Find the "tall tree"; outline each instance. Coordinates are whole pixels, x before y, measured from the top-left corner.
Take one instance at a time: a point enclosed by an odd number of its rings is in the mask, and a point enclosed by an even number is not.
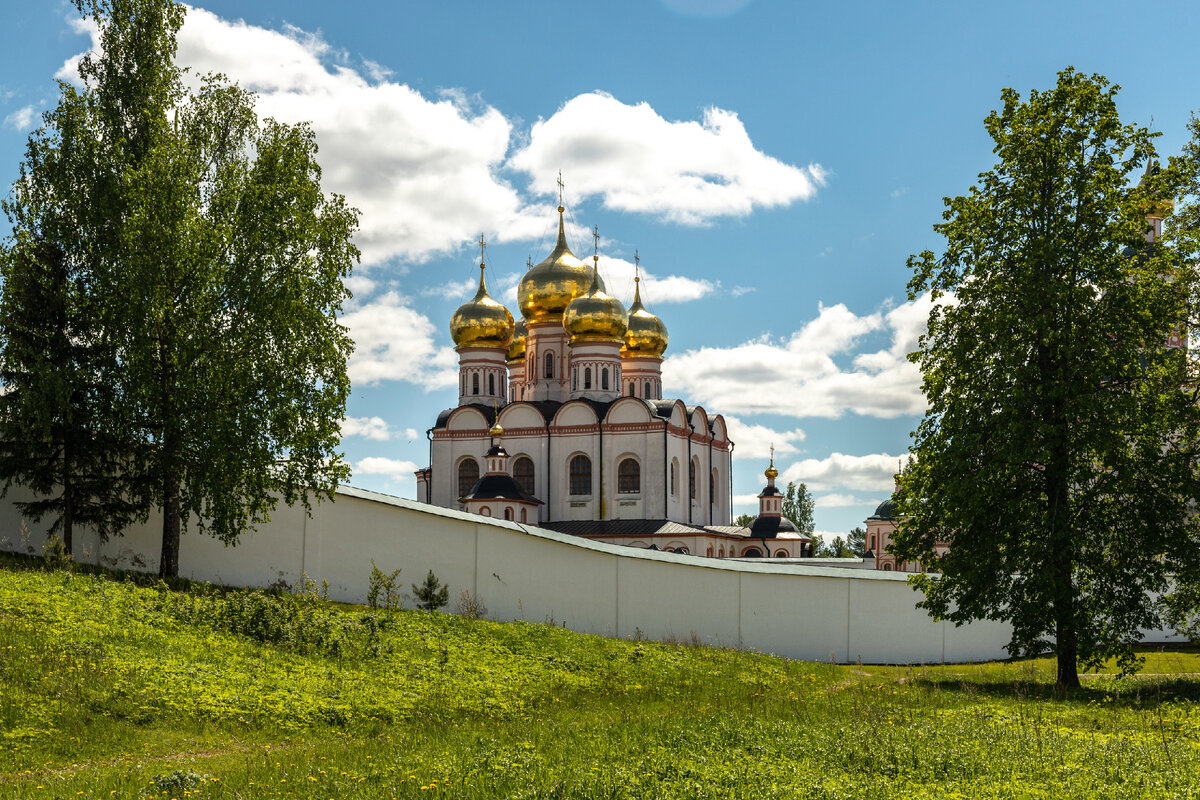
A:
[[[1147,210],[1164,203],[1173,183],[1171,170],[1136,180],[1142,165],[1155,156],[1152,133],[1120,121],[1115,102],[1118,87],[1067,68],[1050,91],[1002,94],[1003,106],[985,119],[998,161],[965,196],[950,198],[937,231],[947,239],[945,253],[911,256],[910,298],[925,290],[945,301],[936,305],[914,360],[920,365],[929,408],[914,437],[915,461],[903,476],[898,498],[901,524],[891,549],[897,557],[938,567],[941,577],[914,576],[933,615],[959,623],[982,618],[1010,621],[1014,630],[1008,649],[1013,655],[1055,648],[1060,687],[1078,687],[1078,669],[1114,656],[1131,669],[1139,628],[1160,622],[1152,594],[1166,589],[1169,575],[1195,556],[1196,525],[1188,504],[1197,495],[1196,444],[1200,429],[1193,381],[1182,368],[1186,350],[1164,346],[1183,320],[1198,283],[1193,263],[1176,261],[1161,243],[1148,244]],[[949,554],[935,559],[934,544],[949,541]]]
[[[81,90],[66,85],[38,146],[52,150],[64,141],[79,144],[58,154],[65,165],[46,181],[42,206],[56,205],[69,226],[64,249],[86,255],[86,282],[102,340],[120,355],[105,378],[130,438],[144,444],[137,461],[128,465],[132,496],[160,506],[163,512],[161,575],[178,573],[180,534],[193,517],[198,529],[231,543],[269,515],[280,498],[289,504],[329,496],[348,470],[336,449],[348,388],[345,363],[352,344],[336,317],[347,294],[342,281],[359,255],[351,240],[358,216],[341,197],[322,193],[314,136],[308,127],[257,122],[250,95],[218,77],[207,77],[196,92],[187,91],[173,59],[185,8],[170,0],[77,0],[77,5],[100,29],[100,48],[80,61]]]
[[[851,530],[847,537],[846,544],[852,556],[861,558],[865,555],[866,549],[866,531],[860,525]]]
[[[788,482],[785,492],[781,508],[783,516],[792,521],[798,531],[803,535],[811,537],[813,541],[813,555],[819,555],[824,548],[823,538],[814,533],[814,521],[813,517],[814,501],[805,483]]]
[[[0,376],[4,389],[0,396],[0,476],[5,494],[16,484],[34,492],[34,499],[16,501],[17,508],[35,523],[52,516],[49,533],[60,536],[67,552],[72,552],[75,525],[87,526],[105,539],[139,516],[139,506],[129,492],[124,467],[132,452],[127,443],[117,442],[111,423],[112,395],[101,379],[114,354],[99,342],[76,267],[79,260],[51,241],[24,236],[12,242],[0,252],[0,270],[4,289],[0,299]],[[42,220],[36,231],[41,236],[54,236],[53,220]]]

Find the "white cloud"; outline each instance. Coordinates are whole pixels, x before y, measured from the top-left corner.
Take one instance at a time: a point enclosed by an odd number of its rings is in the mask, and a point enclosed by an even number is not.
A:
[[[383,475],[393,480],[406,482],[411,481],[416,482],[413,474],[418,468],[416,464],[410,461],[379,457],[367,457],[353,465],[353,474],[358,475]]]
[[[820,508],[843,507],[873,505],[879,502],[879,498],[871,498],[863,499],[850,494],[836,493],[831,493],[814,498],[814,506]]]
[[[854,456],[836,452],[823,459],[806,459],[792,464],[783,469],[778,482],[783,485],[789,482],[805,483],[810,491],[841,489],[864,492],[890,492],[894,487],[894,477],[903,455],[877,454]]]
[[[897,199],[908,193],[908,187],[902,186],[891,190],[889,194],[892,199]]]
[[[404,434],[407,439],[411,441],[419,438],[420,434],[416,429],[412,428],[405,428]]]
[[[777,431],[765,426],[745,423],[735,416],[724,416],[730,438],[735,444],[734,459],[767,459],[770,454],[770,446],[774,444],[776,457],[799,452],[796,444],[804,440],[805,432],[798,428],[788,431]]]
[[[375,417],[349,417],[344,419],[341,428],[342,437],[358,436],[377,441],[385,441],[391,438],[391,432],[386,421],[376,415]]]
[[[569,99],[553,116],[534,123],[527,146],[510,159],[509,165],[532,176],[534,190],[548,196],[556,192],[557,170],[562,169],[574,194],[601,197],[606,208],[652,214],[682,224],[701,225],[722,216],[745,216],[756,208],[783,206],[813,197],[828,173],[817,163],[797,168],[757,151],[737,113],[717,108],[706,108],[700,121],[667,121],[645,102],[630,106],[603,92],[592,92]]]
[[[751,507],[756,510],[760,504],[757,495],[748,494],[746,495],[735,495],[733,498],[733,503],[734,507],[739,508]]]
[[[643,266],[641,270],[643,303],[650,308],[663,304],[688,302],[699,299],[715,291],[721,284],[702,279],[695,279],[677,275],[658,277]],[[599,262],[601,274],[604,279],[608,293],[621,300],[627,307],[633,302],[634,292],[635,263],[623,259],[602,254]]]
[[[443,389],[455,386],[457,381],[457,359],[452,348],[435,346],[434,326],[428,318],[411,308],[404,297],[392,290],[378,299],[359,307],[342,317],[341,323],[346,326],[355,342],[355,350],[349,359],[348,372],[353,383],[372,385],[382,380],[402,380],[419,385],[428,390]]]
[[[906,360],[907,353],[915,349],[932,305],[928,295],[888,310],[859,317],[843,305],[821,306],[817,317],[783,340],[766,336],[730,348],[707,347],[669,356],[664,363],[664,380],[670,391],[727,414],[746,415],[769,413],[797,417],[839,417],[848,412],[883,418],[920,414],[925,408],[918,368]],[[886,330],[891,336],[891,345],[884,350],[854,355],[852,350],[865,334]]]
[[[757,287],[735,286],[731,290],[731,295],[736,298],[746,294],[756,292]]]
[[[471,297],[478,288],[478,279],[469,278],[459,281],[450,281],[425,288],[420,292],[424,296],[435,296],[447,299],[465,299]],[[489,285],[489,295],[492,289]]]
[[[376,289],[376,282],[364,276],[358,275],[352,275],[342,280],[351,293],[353,302],[370,295]]]
[[[290,123],[310,121],[320,146],[324,188],[344,194],[362,213],[357,240],[366,267],[391,260],[415,262],[458,251],[482,231],[496,241],[540,240],[553,220],[553,203],[532,201],[502,177],[509,169],[531,175],[536,193],[553,198],[559,168],[566,173],[572,195],[601,197],[608,208],[635,211],[689,224],[701,224],[722,216],[743,216],[758,208],[783,206],[812,197],[827,175],[820,165],[793,166],[757,151],[736,112],[710,107],[698,121],[667,121],[646,103],[627,105],[603,93],[585,93],[567,101],[556,113],[526,129],[469,91],[450,88],[430,97],[395,79],[387,67],[361,58],[355,67],[349,54],[332,47],[319,36],[290,26],[275,31],[220,17],[202,8],[191,8],[178,38],[178,63],[190,68],[189,80],[197,82],[204,73],[220,72],[257,94],[257,112]],[[713,287],[694,282],[671,288],[671,296],[708,293]],[[79,55],[65,62],[57,76],[77,82]],[[71,20],[72,27],[98,44],[95,26],[88,20]],[[509,153],[517,142],[528,143],[514,155]]]
[[[27,105],[7,115],[4,120],[3,125],[19,132],[24,132],[32,129],[37,115],[33,105]]]

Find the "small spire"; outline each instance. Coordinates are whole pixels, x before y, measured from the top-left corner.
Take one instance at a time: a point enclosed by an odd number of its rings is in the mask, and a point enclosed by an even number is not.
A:
[[[594,226],[592,232],[594,240],[594,254],[593,258],[594,266],[593,278],[591,286],[589,290],[589,294],[596,294],[599,290],[598,259],[598,241],[599,239],[598,226]]]
[[[498,440],[502,437],[504,430],[499,422],[499,418],[498,405],[496,400],[493,400],[493,404],[494,422],[489,431],[491,437]]]
[[[560,169],[558,173],[557,183],[559,191],[559,206],[560,214],[563,210],[563,197],[565,185],[562,178],[562,172]]]
[[[635,249],[635,296],[633,305],[634,307],[641,306],[640,291],[640,257],[637,249]]]
[[[774,465],[773,461],[774,447],[772,442],[770,448],[770,465],[764,473],[768,480],[769,484],[773,486],[775,478],[778,476],[778,472]]]

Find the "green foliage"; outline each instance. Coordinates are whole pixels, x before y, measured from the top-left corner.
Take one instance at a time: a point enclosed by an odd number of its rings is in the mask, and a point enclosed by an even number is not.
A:
[[[736,526],[747,527],[752,523],[755,518],[755,515],[743,514],[736,517],[732,524]]]
[[[814,526],[813,515],[814,501],[805,483],[788,482],[782,503],[782,515],[792,521],[800,533],[804,535],[813,536]],[[814,537],[814,545],[819,541],[819,537]]]
[[[460,591],[456,605],[455,613],[468,619],[482,619],[487,617],[488,610],[482,599],[478,596],[473,594],[470,590],[465,588]]]
[[[435,611],[445,606],[449,599],[449,587],[442,585],[431,569],[421,586],[411,585],[414,595],[418,601],[418,608],[427,611]]]
[[[194,584],[179,592],[79,573],[48,575],[35,569],[0,570],[0,796],[25,797],[377,798],[604,797],[1081,798],[1194,797],[1200,790],[1194,759],[1200,736],[1194,705],[1200,694],[1200,651],[1147,652],[1146,677],[1095,676],[1069,701],[1053,689],[1054,667],[1046,660],[932,667],[871,667],[792,662],[755,653],[580,635],[539,623],[491,623],[449,615],[399,611],[379,634],[385,653],[308,654],[176,616],[170,603],[230,598],[243,592]],[[319,607],[349,631],[377,615],[320,600],[319,591],[303,590],[295,600]]]
[[[351,240],[358,216],[340,196],[323,194],[312,129],[256,119],[251,95],[215,76],[203,78],[197,91],[187,90],[173,56],[186,9],[172,0],[77,0],[78,8],[98,26],[100,46],[80,61],[81,90],[62,82],[59,103],[33,135],[10,209],[18,243],[50,241],[67,256],[72,291],[95,320],[100,360],[85,376],[110,394],[103,421],[122,448],[118,464],[142,516],[152,504],[163,509],[162,575],[177,575],[179,535],[192,519],[198,529],[230,543],[268,517],[280,499],[289,504],[328,497],[349,471],[336,448],[349,386],[345,366],[352,342],[336,318],[348,293],[342,281],[359,255]]]
[[[52,535],[43,546],[43,554],[45,566],[48,571],[56,571],[71,570],[74,565],[73,556],[67,549],[63,539]]]
[[[401,604],[400,590],[398,586],[398,580],[401,570],[399,568],[389,573],[385,573],[379,570],[372,558],[371,563],[372,568],[369,578],[367,597],[368,605],[373,609],[383,608],[390,611],[398,609]]]
[[[941,578],[915,577],[925,596],[922,605],[937,617],[950,620],[999,619],[1013,623],[1012,654],[1056,650],[1063,687],[1078,687],[1078,664],[1095,665],[1113,656],[1132,669],[1137,631],[1159,621],[1151,596],[1166,589],[1170,574],[1194,570],[1196,519],[1189,506],[1200,488],[1196,479],[1200,418],[1194,398],[1198,384],[1185,350],[1164,347],[1179,325],[1191,323],[1197,294],[1196,260],[1171,239],[1148,245],[1146,211],[1175,194],[1200,159],[1137,177],[1155,153],[1152,133],[1118,118],[1115,85],[1066,69],[1052,89],[1022,97],[1010,88],[1002,93],[1003,107],[985,119],[998,161],[965,196],[950,198],[936,231],[947,239],[945,253],[910,256],[910,298],[927,291],[936,299],[919,351],[910,356],[920,367],[929,408],[914,437],[915,460],[905,472],[897,500],[903,521],[891,549],[899,559],[938,565]],[[934,547],[949,541],[949,553],[937,560]]]
[[[822,557],[837,558],[850,558],[856,555],[851,549],[844,538],[838,535],[820,554]]]
[[[865,529],[859,526],[851,530],[848,535],[846,541],[846,545],[852,556],[861,558],[865,555],[866,549],[865,537],[866,533]]]

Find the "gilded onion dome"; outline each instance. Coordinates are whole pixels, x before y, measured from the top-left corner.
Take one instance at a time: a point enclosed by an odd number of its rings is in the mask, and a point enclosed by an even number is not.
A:
[[[594,261],[592,282],[586,294],[571,301],[563,314],[563,326],[570,335],[571,342],[600,341],[623,342],[629,323],[628,315],[622,303],[605,292],[598,270],[598,256]]]
[[[640,276],[635,278],[635,297],[628,313],[628,327],[621,352],[622,357],[635,356],[662,356],[669,343],[668,333],[662,320],[650,312],[643,305],[640,296]]]
[[[515,328],[513,337],[508,346],[506,358],[507,362],[521,361],[525,358],[527,331],[525,319],[523,317],[516,320]]]
[[[558,209],[560,215],[557,241],[553,251],[546,259],[531,268],[521,280],[518,289],[519,308],[524,318],[532,323],[551,321],[561,318],[568,304],[574,299],[587,293],[593,277],[592,270],[572,253],[566,244],[563,217],[564,208],[560,205]],[[601,279],[598,286],[602,292],[605,288]]]
[[[457,348],[472,347],[506,348],[512,340],[514,332],[514,320],[509,310],[488,295],[484,273],[485,265],[481,262],[479,286],[473,299],[459,307],[451,318],[450,327],[451,336]]]

